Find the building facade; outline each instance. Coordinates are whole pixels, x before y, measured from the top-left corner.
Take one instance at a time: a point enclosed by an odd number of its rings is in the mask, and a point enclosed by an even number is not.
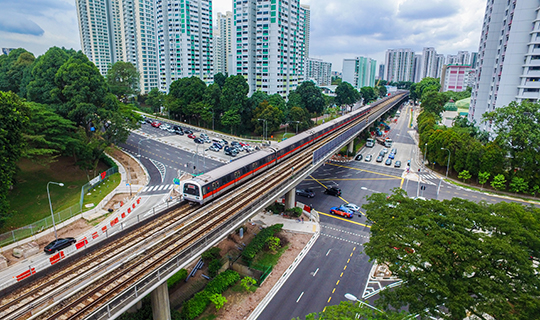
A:
[[[409,81],[413,81],[414,71],[414,52],[410,49],[391,49],[386,51],[385,62],[385,73],[384,79],[390,82]]]
[[[83,52],[97,67],[102,75],[106,75],[110,65],[118,61],[131,62],[140,73],[140,89],[142,93],[148,92],[151,88],[156,88],[158,76],[156,44],[155,13],[155,5],[153,0],[77,0],[76,4],[78,17],[81,45]]]
[[[309,58],[306,60],[305,75],[305,80],[308,81],[310,80],[315,82],[319,86],[327,86],[331,85],[332,70],[331,72],[332,63],[328,62],[325,62],[320,59]]]
[[[301,9],[299,1],[295,0],[286,1],[282,0],[238,0],[233,2],[234,11],[233,42],[233,57],[234,69],[233,74],[243,75],[246,79],[250,89],[250,95],[258,90],[271,94],[277,93],[283,96],[288,96],[289,92],[297,87],[302,80],[304,75],[305,39],[306,11]]]
[[[225,74],[231,74],[232,64],[232,36],[233,16],[232,12],[228,11],[225,14],[221,13],[217,13],[217,17],[216,26],[214,30],[214,37],[213,56],[214,62],[213,69],[214,74],[220,73]]]
[[[421,81],[422,63],[422,55],[418,54],[415,54],[414,57],[413,75],[413,79],[412,81],[416,83]]]
[[[365,57],[358,57],[354,59],[343,59],[343,68],[342,72],[343,76],[342,80],[349,83],[358,90],[362,88],[367,86],[374,87],[376,83],[375,82],[375,78],[376,68],[377,64],[375,60]]]
[[[443,67],[442,74],[440,79],[441,87],[440,91],[443,92],[449,91],[460,92],[465,90],[469,84],[470,77],[471,65],[455,64],[451,64],[449,65],[444,65]]]
[[[491,123],[482,123],[482,115],[486,112],[490,112],[500,107],[507,106],[510,102],[527,100],[538,102],[540,98],[540,9],[538,0],[491,1],[487,1],[478,54],[478,64],[475,83],[472,92],[469,114],[469,120],[477,122],[483,130],[492,130]]]
[[[212,38],[213,34],[212,25],[212,11],[211,0],[156,0],[157,32],[157,37],[159,61],[159,89],[164,92],[168,90],[171,83],[181,78],[195,76],[206,82],[211,82],[213,78]]]

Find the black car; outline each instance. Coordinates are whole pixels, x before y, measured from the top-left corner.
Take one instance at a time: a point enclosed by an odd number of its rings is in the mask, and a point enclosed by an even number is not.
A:
[[[187,129],[183,131],[185,132],[183,133],[188,134],[193,134],[193,131],[188,129]]]
[[[67,238],[60,238],[51,242],[44,248],[44,252],[48,254],[51,254],[63,249],[77,242],[76,241],[73,237],[69,237]]]
[[[379,156],[385,157],[384,156],[386,155],[386,151],[385,153],[383,149],[381,152],[380,150]]]
[[[361,154],[358,154],[355,158],[356,161],[361,161],[363,157]]]
[[[146,122],[152,124],[150,123],[154,122],[154,120],[149,118],[146,118],[145,122],[146,120]]]
[[[228,142],[226,140],[222,139],[221,142],[222,145],[228,145]]]
[[[324,193],[329,195],[340,196],[341,194],[341,189],[336,187],[330,187],[324,191]]]
[[[237,149],[231,148],[227,146],[224,151],[225,155],[229,155],[233,157],[237,157],[235,156],[239,153],[235,150]]]
[[[297,189],[296,191],[296,195],[302,196],[310,198],[313,198],[315,195],[314,191],[310,189]]]
[[[204,140],[201,138],[195,138],[194,141],[195,143],[200,144],[204,144]]]
[[[396,161],[394,167],[398,168],[401,167],[401,161]]]

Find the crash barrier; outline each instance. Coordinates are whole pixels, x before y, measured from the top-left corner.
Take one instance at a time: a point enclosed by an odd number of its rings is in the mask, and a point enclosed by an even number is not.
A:
[[[133,211],[131,210],[137,208],[141,203],[141,197],[134,199],[133,204],[120,209],[110,220],[96,227],[96,229],[90,231],[76,242],[75,245],[68,247],[41,261],[37,261],[33,264],[28,266],[28,269],[15,275],[6,276],[0,280],[0,290],[4,289],[45,269],[53,265],[78,252],[78,250],[84,249],[104,239],[109,237],[118,232],[149,217],[159,213],[169,208],[173,203],[167,202],[159,206],[154,207],[149,211],[141,213],[129,220],[127,219]]]
[[[118,167],[112,167],[97,176],[81,188],[81,197],[79,203],[75,204],[68,208],[54,213],[54,220],[57,225],[83,212],[82,207],[86,193],[99,185],[100,183],[113,174],[118,172]],[[45,218],[26,226],[1,234],[0,235],[0,247],[6,246],[24,239],[38,234],[43,231],[53,227],[52,218],[53,217],[49,216]]]

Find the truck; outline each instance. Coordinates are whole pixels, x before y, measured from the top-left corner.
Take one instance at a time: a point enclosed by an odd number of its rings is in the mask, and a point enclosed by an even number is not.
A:
[[[377,137],[376,139],[378,143],[388,148],[389,147],[391,147],[393,142],[392,139],[388,138]]]
[[[368,138],[366,143],[366,147],[372,148],[372,146],[373,148],[375,144],[375,140],[371,138]]]

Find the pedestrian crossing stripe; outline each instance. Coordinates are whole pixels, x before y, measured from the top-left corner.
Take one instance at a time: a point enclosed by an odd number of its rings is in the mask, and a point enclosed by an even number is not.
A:
[[[358,246],[363,244],[353,241],[352,241],[345,239],[333,236],[328,234],[322,233],[321,234],[321,235],[338,240],[351,243]]]
[[[170,184],[168,185],[164,185],[148,186],[144,188],[143,188],[142,192],[163,191],[168,190],[174,188],[174,184]]]

